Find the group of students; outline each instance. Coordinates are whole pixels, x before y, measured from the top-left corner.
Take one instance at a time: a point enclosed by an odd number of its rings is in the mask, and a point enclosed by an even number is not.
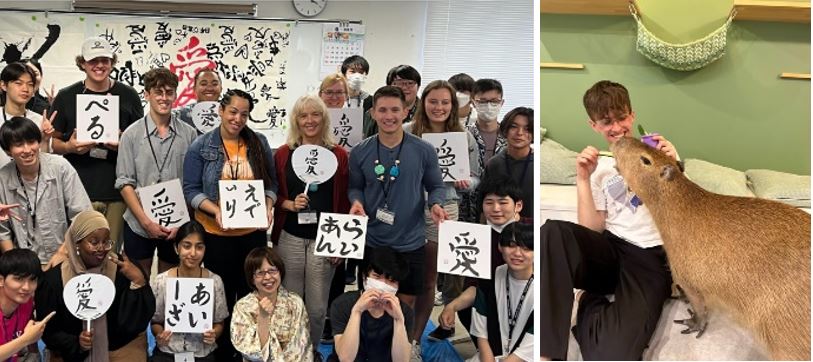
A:
[[[0,160],[0,205],[19,205],[17,212],[0,207],[0,271],[4,280],[26,280],[24,293],[1,287],[0,303],[7,318],[0,341],[4,346],[22,335],[28,343],[42,337],[52,361],[146,360],[146,325],[156,338],[155,361],[171,361],[176,353],[193,352],[196,360],[308,361],[318,357],[316,350],[328,319],[335,346],[334,359],[403,361],[420,357],[420,337],[432,309],[435,293],[438,224],[445,220],[481,222],[481,214],[492,227],[492,280],[471,280],[445,275],[441,279],[446,303],[437,336],[453,328],[455,312],[465,319],[483,360],[532,359],[533,245],[530,223],[533,206],[531,152],[533,109],[520,106],[496,121],[503,102],[501,84],[492,78],[475,81],[465,74],[427,84],[419,99],[420,75],[411,66],[399,66],[389,71],[386,84],[371,95],[361,90],[370,66],[360,55],[347,58],[339,73],[324,78],[317,95],[302,95],[291,108],[288,142],[273,151],[265,137],[246,126],[256,100],[242,90],[223,91],[218,71],[204,68],[194,76],[197,101],[219,101],[220,126],[205,134],[194,127],[191,106],[173,109],[179,79],[166,68],[154,68],[143,74],[144,96],[150,107],[145,115],[136,90],[109,77],[117,56],[104,38],[87,38],[75,63],[87,77],[61,90],[40,117],[24,108],[41,84],[41,69],[21,63],[8,64],[0,76],[4,121],[0,130],[0,145],[10,160]],[[360,291],[344,293],[344,259],[314,256],[317,224],[299,222],[298,214],[302,209],[369,216],[364,259],[358,264]],[[212,278],[215,283],[214,326],[203,334],[171,333],[164,328],[166,277]],[[223,227],[217,184],[221,180],[262,180],[273,249],[267,246],[267,229]],[[100,273],[115,282],[116,296],[110,309],[87,330],[64,306],[61,290],[74,275]],[[119,142],[101,144],[77,141],[76,99],[79,94],[119,96]],[[194,219],[178,228],[167,228],[150,219],[136,194],[139,188],[179,178]],[[423,133],[467,132],[472,180],[443,183],[435,148],[420,138]],[[339,162],[335,174],[325,182],[308,188],[293,172],[292,151],[303,145],[319,145],[332,151]],[[367,138],[348,152],[333,139],[328,108],[363,107]],[[159,275],[149,276],[157,249]],[[31,322],[33,311],[51,322]],[[115,252],[120,235],[124,255]],[[23,355],[16,349],[4,358]],[[17,315],[15,324],[8,323],[11,314]]]

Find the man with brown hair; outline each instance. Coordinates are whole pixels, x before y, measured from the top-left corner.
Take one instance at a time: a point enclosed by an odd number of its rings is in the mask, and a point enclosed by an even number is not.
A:
[[[660,236],[648,210],[628,188],[615,167],[615,160],[610,157],[599,157],[599,150],[588,145],[577,157],[577,205],[578,224],[550,219],[541,228],[541,245],[540,340],[542,359],[566,359],[568,346],[571,312],[575,298],[578,308],[575,326],[572,331],[581,348],[582,357],[586,360],[640,360],[660,317],[664,301],[670,296],[671,276]],[[635,117],[626,87],[610,81],[599,81],[584,94],[584,104],[591,128],[611,144],[624,137],[630,137]],[[677,153],[673,145],[662,136],[654,136],[658,149],[677,160]],[[611,303],[606,296],[614,293],[615,299]],[[573,289],[580,289],[574,297]]]
[[[81,53],[76,59],[76,66],[86,74],[84,79],[60,90],[53,102],[49,114],[57,112],[54,120],[53,151],[64,156],[76,170],[95,208],[104,214],[109,223],[111,240],[118,240],[122,229],[122,216],[126,207],[114,186],[118,143],[102,143],[78,142],[76,137],[77,115],[77,96],[81,94],[94,95],[110,95],[119,97],[119,110],[118,114],[119,132],[143,116],[143,108],[137,92],[131,86],[112,80],[110,75],[116,62],[116,56],[111,45],[106,39],[99,37],[89,37],[83,43]]]
[[[142,207],[136,192],[137,188],[182,178],[183,162],[187,149],[197,136],[197,131],[191,126],[177,118],[172,111],[172,105],[176,98],[178,77],[164,67],[151,69],[144,76],[144,95],[149,104],[149,113],[126,129],[122,135],[119,147],[115,186],[120,192],[127,206],[123,236],[125,252],[130,259],[138,262],[146,272],[149,278],[154,253],[157,247],[159,260],[158,273],[162,272],[179,263],[178,257],[173,247],[173,241],[179,225],[162,225],[153,221]]]

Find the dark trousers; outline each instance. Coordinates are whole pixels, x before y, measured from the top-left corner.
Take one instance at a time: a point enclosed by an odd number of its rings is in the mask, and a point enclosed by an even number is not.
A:
[[[204,266],[220,276],[223,282],[228,310],[233,312],[236,301],[250,293],[251,289],[247,283],[243,268],[245,260],[250,251],[257,247],[267,246],[265,231],[259,230],[246,235],[230,237],[211,234],[207,232],[204,237],[207,251],[204,255]],[[232,358],[236,352],[231,342],[230,335],[230,317],[224,320],[224,330],[217,342],[218,347],[214,353],[217,361],[241,361],[243,358]]]
[[[662,247],[642,249],[608,232],[599,233],[579,225],[568,222],[549,220],[541,227],[540,334],[541,355],[556,359],[565,359],[567,353],[574,288],[585,290],[579,304],[576,324],[572,331],[581,348],[583,360],[640,360],[658,322],[665,300],[669,297],[672,280],[665,253]],[[605,294],[615,294],[615,301],[610,303]]]

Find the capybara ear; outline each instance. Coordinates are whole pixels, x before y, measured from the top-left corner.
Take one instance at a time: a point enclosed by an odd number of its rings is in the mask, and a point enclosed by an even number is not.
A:
[[[683,161],[677,161],[678,167],[681,173],[685,173],[685,166]]]
[[[667,181],[672,181],[675,177],[676,173],[681,172],[673,165],[670,164],[663,166],[660,176],[663,179]]]

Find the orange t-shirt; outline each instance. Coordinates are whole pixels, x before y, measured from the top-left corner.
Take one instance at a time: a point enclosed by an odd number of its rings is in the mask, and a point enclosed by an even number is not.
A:
[[[238,146],[238,142],[231,142],[223,140],[224,145],[228,155],[227,160],[225,161],[221,176],[221,180],[229,180],[233,179],[242,180],[254,180],[253,172],[247,158],[247,149],[241,142]],[[195,213],[195,218],[204,228],[209,233],[221,236],[240,236],[248,234],[256,230],[252,228],[246,228],[223,230],[218,224],[215,218],[197,209]]]

